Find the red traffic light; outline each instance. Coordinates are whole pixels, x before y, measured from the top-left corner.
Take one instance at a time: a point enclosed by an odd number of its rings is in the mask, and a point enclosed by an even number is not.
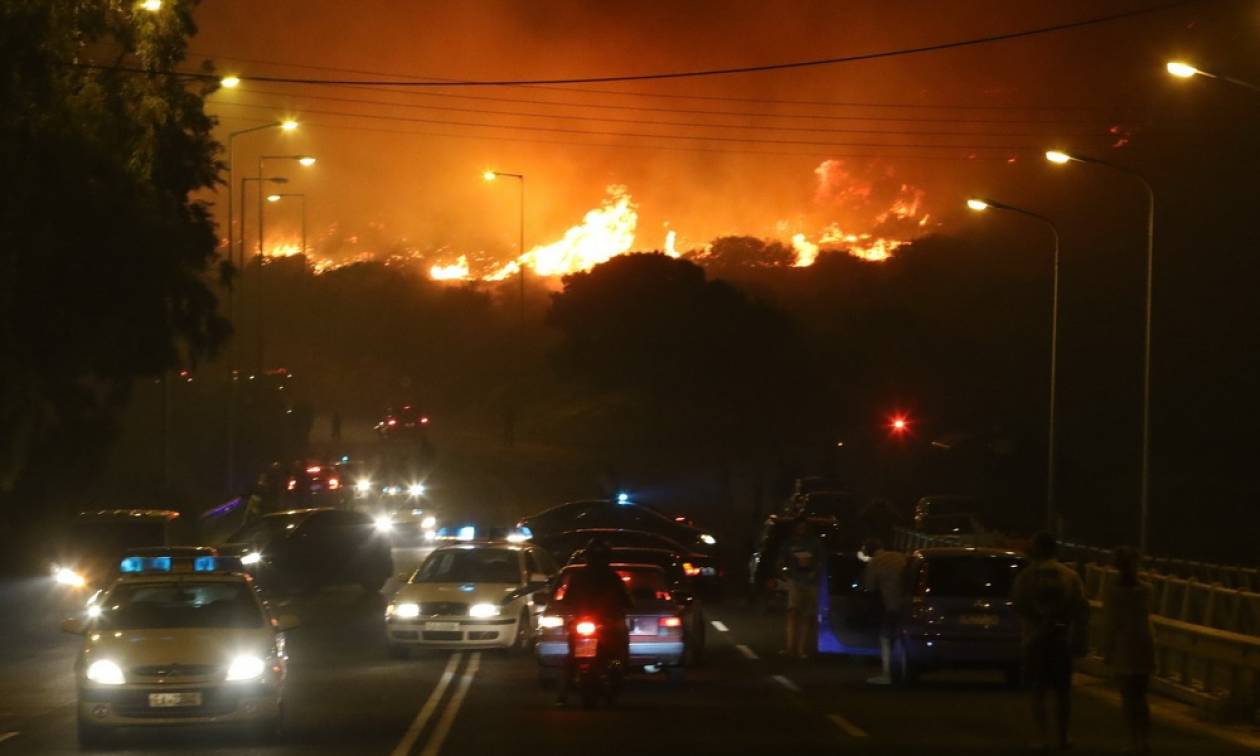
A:
[[[889,428],[892,433],[896,435],[902,435],[908,432],[910,428],[910,421],[905,415],[894,415],[889,422]]]

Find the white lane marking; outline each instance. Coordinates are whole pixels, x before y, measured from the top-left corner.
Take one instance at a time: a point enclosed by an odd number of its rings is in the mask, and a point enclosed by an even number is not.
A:
[[[720,632],[728,632],[729,628],[722,622],[717,620],[712,620],[711,624],[714,628]]]
[[[391,752],[391,756],[407,756],[410,752],[417,739],[436,709],[452,679],[455,671],[462,657],[462,653],[456,652],[450,658],[438,683],[395,749]]]
[[[751,660],[755,660],[759,659],[758,655],[749,647],[743,644],[737,644],[735,647],[744,657]]]
[[[790,691],[797,693],[801,692],[800,687],[795,682],[783,675],[773,675],[771,678]]]
[[[868,737],[869,734],[843,716],[837,713],[828,714],[828,719],[839,728],[852,737]]]
[[[0,743],[4,742],[13,738],[19,735],[19,732],[13,731],[15,732],[6,732],[0,733]]]
[[[470,662],[461,679],[458,688],[443,712],[425,748],[421,751],[420,756],[437,756],[444,741],[448,734],[479,667],[480,652],[470,655]]]

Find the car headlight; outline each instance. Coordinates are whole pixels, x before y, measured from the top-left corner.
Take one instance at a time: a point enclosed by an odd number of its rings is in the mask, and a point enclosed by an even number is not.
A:
[[[85,587],[87,581],[83,576],[71,569],[64,567],[56,567],[54,570],[54,579],[59,584],[77,588]]]
[[[553,629],[562,627],[564,623],[563,617],[552,615],[544,615],[539,618],[539,628],[549,629]]]
[[[407,492],[410,497],[419,497],[424,495],[426,489],[424,484],[420,483],[413,483],[408,486]]]
[[[407,603],[391,604],[392,612],[392,616],[402,619],[413,619],[419,617],[420,613],[420,604],[412,602],[405,602]]]
[[[699,540],[704,543],[708,545],[716,545],[717,541],[712,535],[705,533],[699,536]]]
[[[360,494],[366,494],[370,493],[372,486],[371,480],[367,479],[358,479],[355,484],[355,491]]]
[[[256,551],[252,551],[241,556],[240,561],[243,566],[249,566],[257,564],[261,562],[262,556],[260,552]]]
[[[488,618],[500,615],[500,606],[487,603],[478,603],[471,606],[469,610],[469,616],[476,618]]]
[[[374,519],[374,526],[376,530],[383,533],[387,533],[393,530],[394,524],[391,518],[387,516],[379,516]]]
[[[113,660],[101,659],[91,663],[86,672],[86,678],[93,682],[104,685],[122,685],[125,681],[122,669]]]
[[[266,665],[261,658],[251,655],[239,655],[232,659],[229,665],[226,677],[226,681],[245,681],[257,679],[263,675]]]
[[[420,524],[422,528],[428,530],[433,529],[436,525],[436,518],[433,516],[427,516],[422,519]]]

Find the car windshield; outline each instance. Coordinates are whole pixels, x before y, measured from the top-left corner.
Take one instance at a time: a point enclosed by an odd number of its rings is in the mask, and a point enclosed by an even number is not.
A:
[[[457,548],[439,550],[429,557],[411,579],[411,583],[448,583],[452,582],[483,583],[503,583],[516,584],[520,582],[521,576],[517,552],[507,549],[472,549]]]
[[[100,627],[117,630],[195,628],[233,628],[247,629],[263,627],[264,617],[250,587],[244,582],[215,581],[211,582],[172,581],[157,583],[137,583],[117,585],[101,603]]]
[[[933,557],[927,560],[925,566],[926,579],[921,581],[918,588],[921,593],[935,597],[970,597],[980,598],[1005,597],[1010,595],[1015,576],[1025,563],[1022,558],[1011,556],[962,555],[946,557]]]

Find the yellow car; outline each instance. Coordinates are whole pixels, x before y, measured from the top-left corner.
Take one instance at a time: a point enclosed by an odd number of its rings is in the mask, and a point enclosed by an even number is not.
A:
[[[63,630],[85,637],[75,664],[78,694],[77,720],[80,745],[95,746],[114,728],[224,723],[249,727],[262,737],[276,733],[283,719],[282,693],[286,670],[284,631],[297,625],[294,617],[273,618],[237,559],[214,556],[183,557],[141,555],[123,558],[120,577],[89,606],[83,617],[65,620]]]

